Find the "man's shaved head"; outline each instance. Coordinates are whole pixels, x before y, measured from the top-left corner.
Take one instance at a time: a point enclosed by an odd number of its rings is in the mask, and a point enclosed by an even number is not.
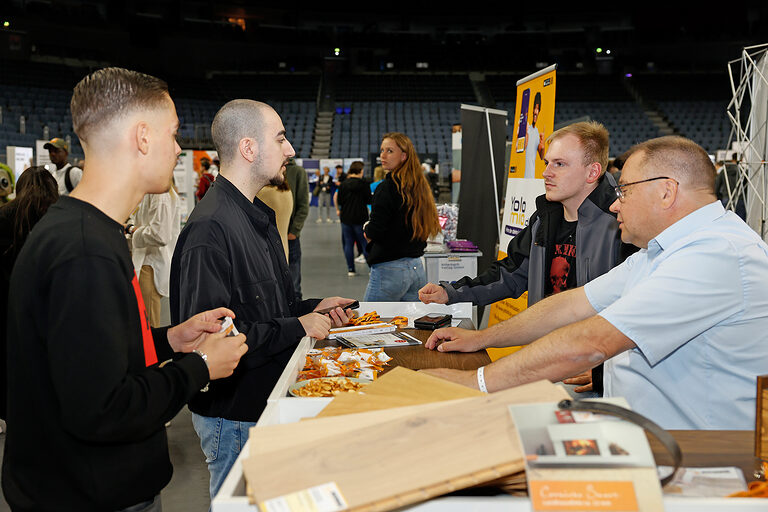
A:
[[[211,128],[213,141],[218,153],[221,165],[226,166],[234,161],[238,153],[239,142],[244,138],[254,138],[261,147],[264,143],[266,122],[265,114],[274,110],[267,104],[253,100],[243,99],[237,99],[227,102],[215,115]]]

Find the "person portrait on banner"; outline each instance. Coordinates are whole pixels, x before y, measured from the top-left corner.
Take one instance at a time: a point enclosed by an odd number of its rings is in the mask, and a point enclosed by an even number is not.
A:
[[[525,161],[524,178],[536,178],[536,156],[543,160],[544,156],[545,135],[543,128],[536,125],[540,114],[542,101],[541,92],[537,92],[534,99],[531,116],[531,122],[527,127],[525,138]]]

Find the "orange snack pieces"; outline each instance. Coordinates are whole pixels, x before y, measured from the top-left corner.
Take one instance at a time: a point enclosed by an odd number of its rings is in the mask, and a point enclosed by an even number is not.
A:
[[[356,318],[350,320],[348,325],[356,326],[360,325],[364,325],[381,322],[381,318],[376,311],[372,311]]]
[[[355,382],[345,378],[324,378],[309,381],[303,386],[294,390],[294,394],[301,397],[331,397],[341,393],[350,392],[358,392],[366,383]]]
[[[408,324],[408,318],[404,316],[396,316],[389,322],[399,327],[406,327]]]
[[[297,374],[297,382],[310,379],[325,377],[360,377],[372,380],[376,378],[378,373],[382,371],[391,357],[381,350],[355,349],[344,349],[337,347],[323,347],[325,348],[310,350],[305,359],[305,367]]]

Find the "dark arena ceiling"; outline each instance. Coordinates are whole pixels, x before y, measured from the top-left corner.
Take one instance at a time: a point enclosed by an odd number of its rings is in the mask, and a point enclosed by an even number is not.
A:
[[[730,2],[713,7],[669,2],[548,2],[464,3],[432,2],[422,4],[311,2],[282,2],[130,0],[119,2],[95,1],[5,0],[0,7],[3,39],[10,39],[14,51],[8,51],[8,42],[0,41],[1,58],[38,60],[55,59],[97,65],[117,65],[193,76],[213,70],[238,70],[260,72],[286,71],[317,72],[331,59],[342,72],[525,72],[556,62],[560,70],[570,72],[627,73],[651,69],[686,72],[725,70],[728,61],[738,58],[743,47],[768,42],[768,2]]]

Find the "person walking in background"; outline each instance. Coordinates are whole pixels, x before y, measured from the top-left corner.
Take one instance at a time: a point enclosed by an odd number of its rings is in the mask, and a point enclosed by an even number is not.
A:
[[[16,199],[0,207],[0,264],[2,268],[0,286],[0,316],[3,320],[0,332],[0,418],[6,418],[6,389],[6,334],[8,298],[11,272],[19,252],[31,230],[49,208],[59,198],[57,182],[51,173],[42,165],[26,169],[21,175],[16,186]]]
[[[307,172],[303,167],[297,164],[295,158],[291,157],[286,165],[285,180],[289,187],[293,198],[293,208],[288,228],[288,255],[289,267],[292,277],[297,301],[302,301],[301,280],[301,252],[300,235],[309,212],[309,188]]]
[[[75,188],[82,178],[83,170],[80,168],[71,164],[68,160],[69,156],[69,143],[65,140],[61,138],[54,138],[44,144],[44,149],[48,150],[51,163],[55,165],[56,169],[51,171],[56,179],[60,196],[68,195]]]
[[[211,171],[211,165],[209,161],[205,159],[201,161],[202,170],[197,182],[195,194],[196,201],[200,201],[214,181],[218,171],[214,175]]]
[[[326,222],[331,223],[332,221],[330,217],[331,195],[331,189],[333,184],[333,180],[328,167],[324,167],[324,173],[319,176],[316,186],[318,191],[317,195],[318,199],[318,217],[316,221],[318,223],[323,223],[323,209],[324,207]]]
[[[341,184],[337,193],[338,206],[344,244],[344,252],[348,268],[348,276],[356,275],[355,269],[354,248],[356,242],[360,248],[361,252],[365,256],[367,243],[363,234],[363,225],[369,218],[367,205],[371,202],[371,194],[369,186],[362,178],[364,166],[363,162],[357,161],[351,164],[346,178]]]
[[[427,164],[429,168],[426,174],[434,200],[437,203],[440,191],[439,186],[439,175],[436,169],[433,165]]]
[[[161,323],[161,298],[169,296],[170,264],[174,249],[181,227],[181,213],[178,194],[171,180],[168,191],[158,194],[146,194],[132,218],[134,223],[127,223],[125,231],[131,242],[133,263],[139,278],[139,284],[145,303],[149,322],[152,327],[159,327]]]
[[[371,267],[370,279],[365,294],[364,301],[418,301],[418,290],[426,284],[426,273],[421,259],[426,245],[426,240],[440,232],[437,211],[428,182],[423,172],[413,142],[403,133],[392,132],[384,135],[381,145],[381,160],[383,168],[390,171],[374,193],[370,217],[363,230],[368,243],[368,262]]]

